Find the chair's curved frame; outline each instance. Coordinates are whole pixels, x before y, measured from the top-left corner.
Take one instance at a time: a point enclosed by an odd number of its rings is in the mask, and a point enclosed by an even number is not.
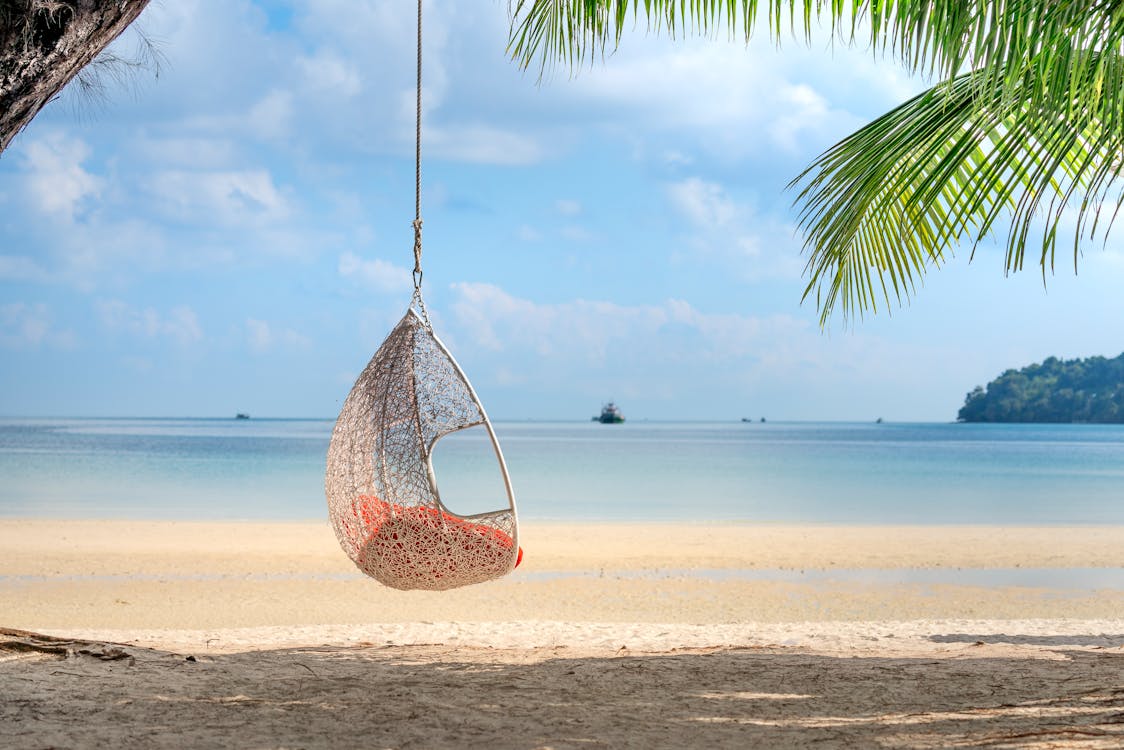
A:
[[[496,433],[479,398],[459,364],[422,315],[412,305],[365,368],[342,407],[329,447],[325,486],[333,528],[345,552],[362,571],[395,588],[445,589],[497,578],[511,571],[516,566],[519,544],[516,503],[508,469]],[[500,559],[476,572],[460,566],[457,573],[428,578],[423,574],[405,575],[385,572],[367,557],[372,531],[370,518],[361,518],[356,506],[357,498],[369,496],[389,505],[391,518],[396,516],[395,509],[432,507],[440,516],[440,532],[451,538],[458,534],[463,545],[465,523],[498,531],[511,538],[509,551],[505,566]],[[449,509],[442,500],[431,456],[438,441],[447,435],[481,425],[486,429],[503,480],[508,508],[462,516]],[[480,418],[448,425],[428,424],[435,433],[428,441],[423,423],[417,367],[420,335],[428,338],[463,390],[453,396],[469,400]],[[394,427],[402,427],[411,416],[416,440],[413,444],[423,460],[428,497],[416,497],[420,489],[416,483],[406,488],[415,496],[399,506],[398,488],[408,483],[399,465],[393,466],[386,447]],[[388,405],[396,385],[403,386],[402,373],[395,370],[407,357],[411,413],[393,422],[387,421]],[[408,345],[402,344],[403,326],[410,327]],[[431,538],[435,528],[426,528],[423,532]],[[408,519],[413,511],[403,510],[402,516]],[[444,546],[457,548],[455,539]],[[432,406],[435,415],[440,405]]]
[[[427,327],[412,306],[409,312],[418,318],[441,352],[447,357],[455,372],[467,390],[469,395],[481,414],[481,421],[464,426],[434,438],[426,447],[425,457],[430,487],[441,509],[448,514],[463,520],[476,520],[490,517],[509,512],[515,517],[515,534],[512,539],[518,548],[518,527],[516,506],[513,488],[505,459],[495,431],[483,405],[467,377],[455,358],[442,341],[431,328]],[[433,449],[440,439],[456,432],[481,425],[485,428],[495,455],[501,473],[508,502],[508,509],[465,515],[458,514],[448,508],[442,501],[432,461]]]

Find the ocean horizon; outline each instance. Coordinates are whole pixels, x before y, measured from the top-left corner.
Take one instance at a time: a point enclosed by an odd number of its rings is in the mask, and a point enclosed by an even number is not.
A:
[[[529,520],[866,524],[1124,524],[1124,505],[1119,500],[1124,482],[1124,425],[819,422],[740,422],[632,420],[623,424],[529,419],[494,423],[512,478],[521,517]],[[6,417],[0,420],[0,517],[213,520],[312,520],[326,517],[322,478],[333,418]],[[435,448],[434,461],[442,497],[452,510],[464,514],[502,507],[503,489],[494,457],[481,428],[444,437]]]

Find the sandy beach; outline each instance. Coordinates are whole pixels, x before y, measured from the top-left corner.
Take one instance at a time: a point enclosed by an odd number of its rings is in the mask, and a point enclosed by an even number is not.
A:
[[[391,591],[355,573],[325,523],[234,523],[6,520],[0,528],[0,663],[0,738],[5,746],[302,747],[826,747],[1120,747],[1124,742],[1124,527],[643,525],[527,523],[523,529],[524,564],[504,580],[444,593]]]

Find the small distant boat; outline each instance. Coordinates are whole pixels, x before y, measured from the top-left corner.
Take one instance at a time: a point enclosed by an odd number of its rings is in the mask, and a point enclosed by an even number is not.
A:
[[[593,421],[597,421],[603,424],[614,424],[623,423],[625,420],[619,408],[612,402],[603,405],[600,417],[592,417]]]
[[[246,420],[250,419],[250,418],[249,414],[245,413],[237,413],[235,418],[239,420]]]

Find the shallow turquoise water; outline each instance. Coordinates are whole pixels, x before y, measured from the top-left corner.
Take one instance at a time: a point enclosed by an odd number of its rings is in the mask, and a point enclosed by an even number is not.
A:
[[[971,523],[1124,524],[1124,426],[792,423],[527,423],[497,424],[523,518],[533,519],[862,523]],[[31,517],[223,519],[312,519],[324,517],[323,473],[331,420],[131,419],[0,419],[0,517]],[[434,454],[442,495],[453,510],[469,512],[499,507],[503,489],[483,433],[474,431],[443,438]]]

